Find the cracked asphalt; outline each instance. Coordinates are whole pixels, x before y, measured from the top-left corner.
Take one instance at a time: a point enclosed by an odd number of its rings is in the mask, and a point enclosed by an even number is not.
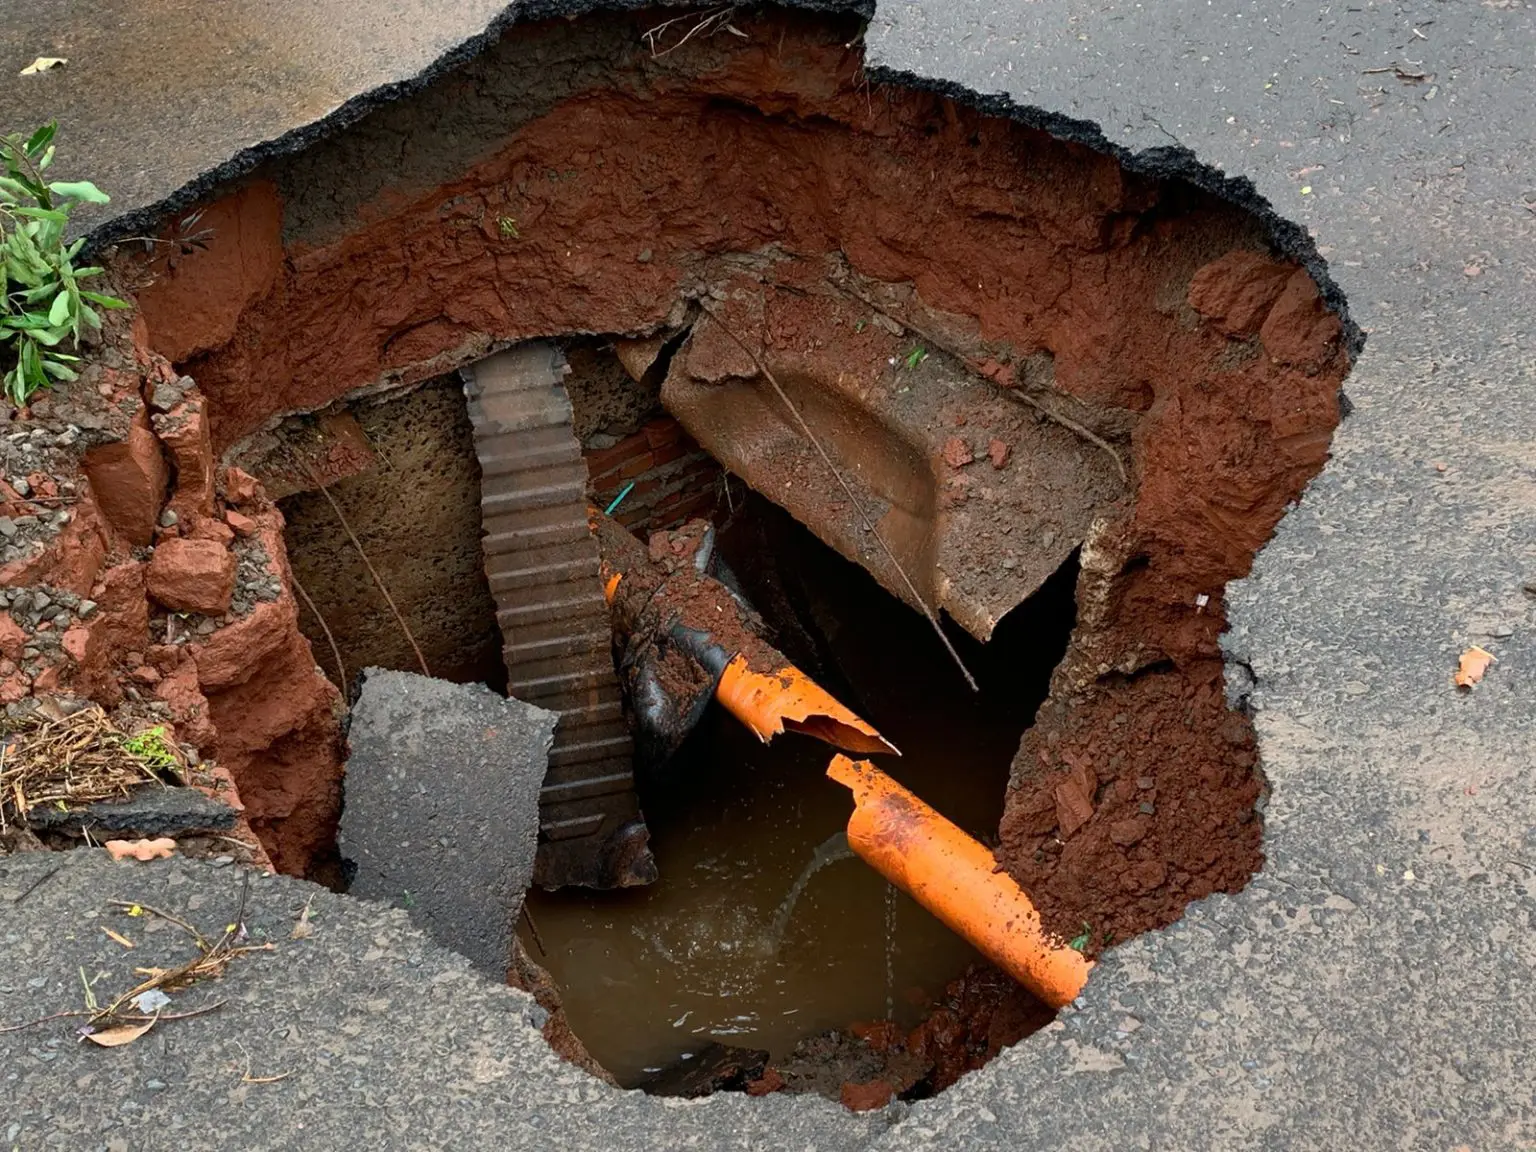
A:
[[[1178,924],[1116,948],[1098,968],[1079,1007],[935,1100],[859,1118],[813,1100],[662,1101],[606,1088],[552,1058],[533,1029],[531,1000],[482,980],[391,913],[278,877],[253,882],[253,923],[277,949],[242,957],[210,992],[229,1003],[110,1054],[75,1043],[67,1021],[0,1035],[0,1134],[6,1147],[171,1147],[826,1148],[1331,1148],[1536,1148],[1536,795],[1532,788],[1536,649],[1536,103],[1536,8],[1521,1],[1332,3],[1099,0],[911,0],[877,6],[866,37],[872,69],[973,93],[1080,135],[1097,128],[1132,163],[1162,163],[1175,146],[1252,185],[1280,214],[1307,228],[1368,342],[1345,388],[1354,410],[1335,436],[1334,457],[1231,595],[1231,690],[1251,701],[1268,779],[1264,870],[1243,893],[1200,902]],[[105,228],[131,231],[137,210],[192,196],[266,147],[297,146],[326,115],[344,120],[508,17],[492,3],[299,5],[283,0],[237,5],[3,0],[0,124],[11,130],[58,111],[77,163],[120,194]],[[124,873],[89,855],[0,860],[0,1024],[79,1006],[79,969],[122,978],[123,951],[99,930],[105,899],[117,894],[213,916],[237,894],[231,872],[175,861]],[[1451,687],[1458,652],[1478,642],[1499,661],[1472,693]],[[64,72],[18,79],[19,67],[40,54],[70,56]],[[290,926],[312,896],[320,930],[293,942]],[[174,929],[145,938],[145,953],[177,954]]]

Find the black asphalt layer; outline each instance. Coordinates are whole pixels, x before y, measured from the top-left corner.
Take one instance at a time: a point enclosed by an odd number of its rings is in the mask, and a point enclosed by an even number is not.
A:
[[[1253,707],[1268,784],[1264,870],[1241,895],[1202,901],[1177,925],[1118,947],[1097,969],[1079,1007],[932,1102],[858,1119],[811,1102],[721,1097],[682,1106],[615,1093],[552,1061],[521,1018],[526,1001],[471,977],[385,912],[323,895],[319,904],[338,929],[313,967],[291,946],[230,970],[231,1009],[172,1025],[115,1054],[75,1044],[64,1022],[0,1036],[0,1135],[29,1148],[58,1131],[65,1146],[357,1146],[818,1148],[1516,1148],[1536,1146],[1536,803],[1531,786],[1536,688],[1536,371],[1532,327],[1536,311],[1536,10],[1520,0],[1385,3],[1081,0],[913,0],[879,6],[865,38],[874,77],[933,85],[1115,152],[1131,166],[1171,166],[1271,208],[1344,298],[1364,340],[1333,459],[1230,597],[1230,690]],[[73,56],[65,72],[0,79],[0,122],[21,127],[58,109],[77,164],[119,191],[118,211],[186,200],[266,147],[287,147],[432,73],[432,55],[510,17],[467,7],[238,5],[265,14],[246,57],[287,27],[306,30],[317,65],[307,72],[232,64],[224,4],[203,13],[180,55],[151,63],[145,46],[171,42],[163,6],[8,2],[0,43],[17,70],[35,55]],[[229,875],[168,862],[127,874],[84,856],[0,862],[0,1022],[78,1004],[76,966],[107,962],[103,899],[130,880],[163,899],[228,904]],[[197,102],[116,82],[104,59],[197,79]],[[1481,686],[1461,693],[1450,684],[1459,651],[1476,642],[1499,657]],[[296,881],[262,880],[274,933],[304,902]],[[278,1084],[240,1083],[237,1040],[255,1055],[254,1076],[294,1071]],[[53,867],[61,869],[17,906],[14,895]],[[169,1077],[171,1059],[198,1074]]]

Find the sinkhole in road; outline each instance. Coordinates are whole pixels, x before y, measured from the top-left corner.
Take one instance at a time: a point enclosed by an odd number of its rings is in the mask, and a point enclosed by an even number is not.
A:
[[[294,152],[270,156],[208,197],[200,219],[212,236],[199,247],[164,246],[135,279],[148,344],[198,382],[216,454],[254,470],[284,507],[295,584],[333,625],[335,650],[307,608],[298,614],[322,671],[344,683],[362,664],[415,665],[315,483],[263,466],[289,432],[323,447],[312,459],[442,674],[503,685],[492,599],[479,549],[481,482],[456,370],[507,347],[558,340],[573,370],[567,385],[592,497],[640,533],[698,514],[725,519],[753,491],[790,518],[862,569],[880,590],[942,613],[983,666],[1038,597],[1066,594],[1076,607],[1044,701],[1023,697],[1008,722],[1014,749],[987,778],[988,811],[957,809],[1039,907],[1047,929],[1092,951],[1176,919],[1189,900],[1240,888],[1262,861],[1255,807],[1264,787],[1241,698],[1228,702],[1220,642],[1227,582],[1238,578],[1327,457],[1342,381],[1360,341],[1310,239],[1252,192],[1176,150],[1129,157],[1091,126],[866,70],[858,17],[766,8],[732,18],[735,34],[639,11],[513,25],[473,57]],[[340,795],[341,726],[317,706],[295,721],[273,700],[257,724],[231,691],[214,711],[220,745],[258,833],[285,871],[313,873],[323,865]],[[783,932],[802,957],[806,920],[863,866],[833,859],[811,874]],[[879,555],[771,376],[880,523],[911,586]],[[732,753],[712,718],[677,768],[700,795],[729,777],[708,769]],[[648,897],[568,897],[534,911],[557,924]],[[836,851],[823,839],[785,852],[773,887]],[[632,1080],[668,1057],[661,1046],[609,1058]],[[668,819],[666,780],[651,780],[659,856]],[[886,977],[877,964],[878,1011],[850,1007],[841,1023],[884,1013]],[[983,974],[950,998],[976,1002]],[[793,634],[800,614],[764,609]],[[942,654],[921,675],[944,677]],[[918,916],[898,902],[898,928]]]

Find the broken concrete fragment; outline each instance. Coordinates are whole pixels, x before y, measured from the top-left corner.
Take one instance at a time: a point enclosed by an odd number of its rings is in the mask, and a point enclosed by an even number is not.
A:
[[[913,607],[942,610],[978,638],[987,639],[999,620],[1036,590],[1082,542],[1095,519],[1114,510],[1126,489],[1108,452],[1084,450],[1085,440],[1065,424],[1046,418],[936,348],[907,368],[912,349],[869,319],[867,306],[855,300],[813,299],[794,289],[740,280],[732,282],[730,302],[699,319],[670,365],[662,389],[663,404],[689,434],[725,468],[783,509]],[[981,561],[987,550],[980,542],[1011,530],[1038,544],[1019,549],[1014,569]],[[1010,448],[1004,477],[969,467],[994,438]],[[812,345],[792,334],[821,329],[838,322],[859,339]],[[1050,411],[1077,411],[1047,376],[1038,383]],[[758,349],[763,374],[741,344]],[[866,516],[884,543],[877,543]]]
[[[228,611],[234,588],[236,572],[236,557],[221,542],[211,540],[171,538],[156,546],[146,573],[146,588],[154,600],[168,609],[216,616]]]
[[[623,340],[614,341],[614,350],[620,362],[630,376],[637,382],[641,381],[658,358],[670,335],[665,333],[645,339]]]
[[[480,685],[457,685],[413,674],[370,668],[362,673],[359,698],[352,715],[339,848],[353,871],[350,894],[403,907],[443,945],[463,954],[493,979],[504,980],[510,960],[515,919],[532,876],[539,824],[538,803],[557,720],[557,714],[499,695]]]

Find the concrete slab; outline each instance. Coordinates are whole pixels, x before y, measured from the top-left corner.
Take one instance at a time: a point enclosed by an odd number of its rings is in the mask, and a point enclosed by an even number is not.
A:
[[[491,979],[505,980],[516,919],[533,873],[538,826],[538,800],[557,719],[556,714],[498,694],[482,685],[459,685],[408,673],[369,668],[360,677],[360,694],[352,712],[339,844],[351,875],[350,895],[403,908],[439,943],[464,955]]]
[[[29,813],[28,822],[36,830],[89,834],[99,840],[105,837],[131,834],[148,838],[175,837],[198,831],[227,831],[235,826],[237,813],[232,808],[191,787],[164,787],[153,785],[137,789],[124,799],[96,803],[68,810],[40,807]]]

